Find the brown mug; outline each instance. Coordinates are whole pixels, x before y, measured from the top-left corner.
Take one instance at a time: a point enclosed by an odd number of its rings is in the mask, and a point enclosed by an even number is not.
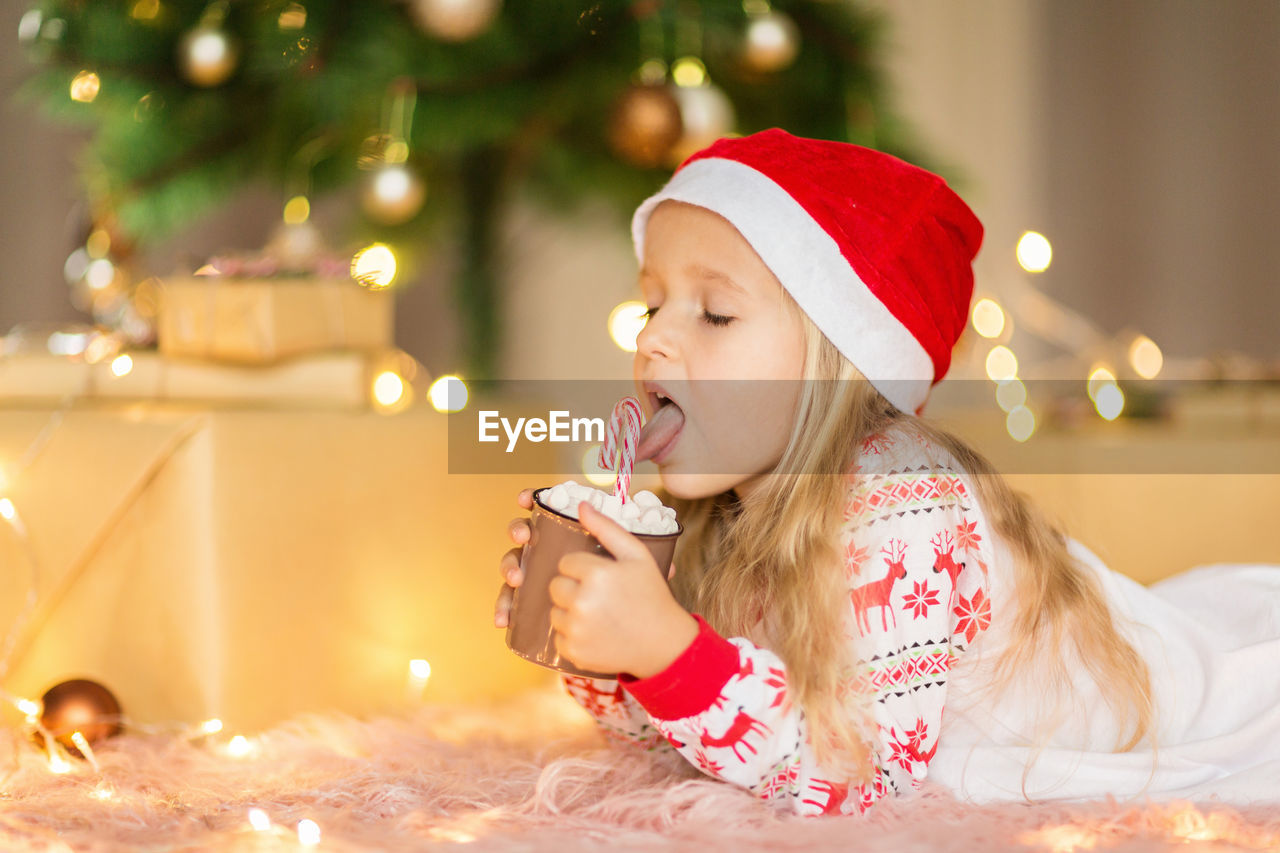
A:
[[[559,560],[567,553],[584,551],[611,556],[604,546],[575,519],[547,507],[538,499],[546,487],[535,491],[530,523],[530,538],[523,548],[520,565],[523,576],[522,584],[515,588],[506,635],[507,646],[519,656],[534,663],[566,674],[608,679],[617,678],[618,673],[599,673],[580,669],[556,651],[554,631],[549,621],[552,604],[548,585],[558,573]],[[675,533],[657,535],[633,534],[649,548],[665,580],[671,566],[677,539],[684,529],[678,522]]]

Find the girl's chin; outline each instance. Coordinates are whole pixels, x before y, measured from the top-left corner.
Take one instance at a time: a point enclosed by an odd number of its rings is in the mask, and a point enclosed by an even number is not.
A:
[[[686,500],[694,500],[718,495],[731,489],[740,478],[702,474],[679,473],[666,466],[666,470],[660,469],[660,476],[664,489],[674,497]]]

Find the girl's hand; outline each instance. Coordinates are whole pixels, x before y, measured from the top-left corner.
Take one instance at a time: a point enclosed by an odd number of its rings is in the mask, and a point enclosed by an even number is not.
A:
[[[651,677],[665,669],[689,646],[698,633],[697,621],[675,601],[648,548],[626,529],[585,502],[579,504],[579,520],[616,559],[587,552],[567,553],[559,562],[559,574],[550,583],[549,590],[553,605],[550,618],[558,652],[581,668],[602,672],[625,672],[639,678]]]
[[[515,518],[508,525],[508,536],[518,547],[513,548],[504,554],[500,561],[500,573],[504,582],[495,604],[494,623],[496,627],[505,628],[509,621],[514,589],[524,580],[519,567],[523,545],[529,541],[530,535],[529,522],[527,518]],[[517,495],[517,505],[526,510],[531,510],[533,505],[533,489],[524,489]]]

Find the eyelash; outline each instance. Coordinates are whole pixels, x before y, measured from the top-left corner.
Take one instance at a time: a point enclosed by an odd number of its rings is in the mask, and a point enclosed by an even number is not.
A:
[[[710,325],[720,327],[728,326],[735,318],[731,316],[713,314],[704,310],[701,315],[702,319]],[[649,307],[649,309],[641,315],[646,322],[654,316],[658,310],[659,306]]]

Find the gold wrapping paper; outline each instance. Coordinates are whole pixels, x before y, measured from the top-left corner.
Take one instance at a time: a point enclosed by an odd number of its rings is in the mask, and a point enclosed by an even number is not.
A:
[[[303,353],[337,349],[368,350],[390,347],[393,335],[393,297],[390,292],[370,290],[350,280],[239,279],[211,276],[169,280],[164,283],[157,329],[159,350],[168,356],[194,357],[252,364],[269,363]]]
[[[40,606],[19,640],[4,688],[33,698],[58,681],[83,675],[110,687],[132,719],[142,722],[224,720],[230,730],[254,730],[300,712],[335,709],[357,714],[401,710],[410,699],[409,660],[424,657],[433,667],[421,700],[482,700],[506,695],[555,676],[512,655],[492,622],[499,557],[510,547],[505,524],[519,513],[514,496],[529,478],[447,475],[445,416],[422,406],[396,416],[330,411],[226,411],[143,403],[105,409],[69,411],[33,463],[10,476],[8,494],[27,529],[40,569]],[[29,564],[11,527],[0,524],[0,630],[7,630],[22,606]],[[48,422],[50,411],[0,411],[0,458],[12,464]]]

